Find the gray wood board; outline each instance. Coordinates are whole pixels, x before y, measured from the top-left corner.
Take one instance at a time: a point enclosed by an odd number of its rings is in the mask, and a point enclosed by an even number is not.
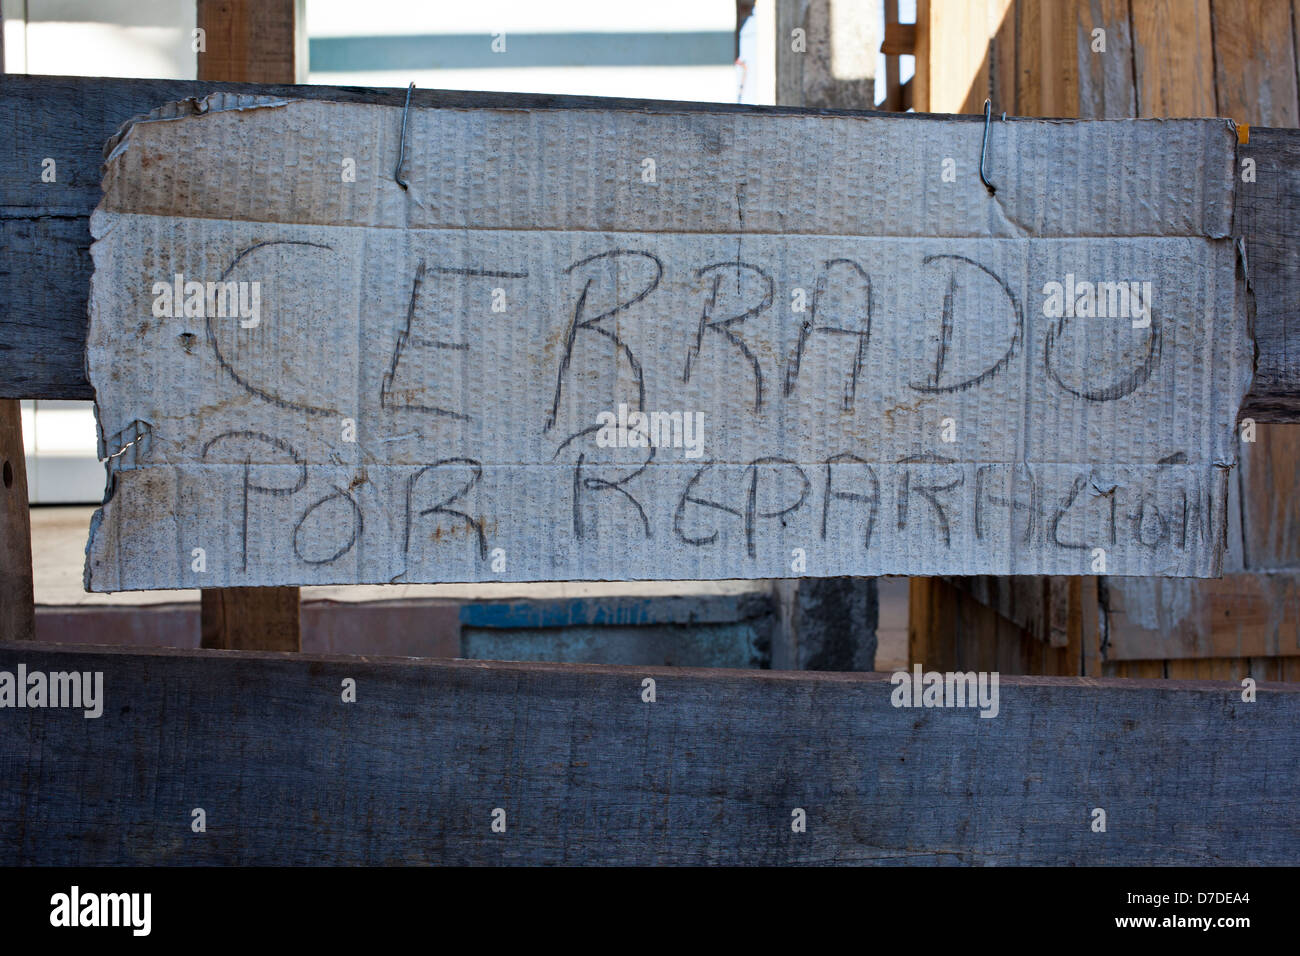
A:
[[[1255,380],[1241,413],[1264,422],[1294,422],[1300,419],[1300,258],[1295,243],[1300,234],[1300,130],[1251,128],[1249,143],[1239,147],[1239,177],[1246,172],[1241,161],[1254,159],[1254,182],[1239,181],[1236,190],[1234,233],[1246,239],[1248,269],[1255,308],[1254,325],[1258,354]]]
[[[233,652],[135,652],[11,643],[0,648],[0,670],[103,671],[106,704],[98,720],[70,710],[0,709],[0,863],[9,864],[976,864],[1294,864],[1300,860],[1299,685],[1261,685],[1256,703],[1244,703],[1235,683],[1012,677],[1001,680],[999,716],[983,720],[975,709],[895,709],[888,675],[780,673],[503,663],[407,661]],[[357,702],[340,702],[341,681],[357,680]],[[206,811],[207,832],[191,832],[191,810]],[[1107,832],[1092,832],[1092,810],[1106,809]],[[506,810],[506,833],[490,830],[494,808]],[[657,681],[657,702],[641,701],[646,676]],[[790,829],[796,807],[808,814],[805,834]]]

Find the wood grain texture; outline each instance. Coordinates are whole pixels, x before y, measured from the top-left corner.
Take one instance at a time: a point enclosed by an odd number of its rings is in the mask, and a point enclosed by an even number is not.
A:
[[[1299,279],[1294,225],[1300,218],[1288,192],[1300,186],[1294,171],[1300,158],[1290,146],[1295,133],[1259,127],[1296,125],[1296,63],[1292,30],[1298,25],[1288,4],[1216,2],[1209,8],[1213,19],[1213,56],[1204,44],[1206,7],[1201,2],[1162,5],[1133,0],[1136,27],[1157,52],[1145,51],[1141,63],[1149,94],[1143,115],[1201,113],[1209,81],[1217,112],[1254,125],[1250,144],[1241,147],[1238,159],[1256,162],[1256,181],[1238,183],[1236,233],[1245,236],[1256,308],[1259,369],[1243,415],[1265,422],[1295,421],[1300,399],[1293,388],[1300,352],[1296,296],[1281,291]],[[1233,676],[1244,667],[1259,665],[1265,654],[1295,654],[1296,586],[1291,576],[1300,564],[1300,426],[1261,423],[1255,444],[1240,444],[1242,465],[1230,494],[1230,508],[1238,513],[1225,566],[1234,571],[1267,569],[1269,576],[1239,574],[1182,588],[1129,578],[1094,582],[1110,605],[1107,647],[1098,648],[1099,623],[1089,628],[1095,639],[1084,643],[1083,673],[1098,673],[1104,652],[1107,674],[1160,677],[1169,670],[1160,659],[1173,663],[1208,656],[1221,664],[1199,676]],[[1075,3],[1080,117],[1138,116],[1129,0],[1081,0]],[[1040,592],[1011,580],[965,579],[956,586],[1038,638],[1044,609],[1028,600],[1010,601],[1013,592],[1036,598]],[[1055,80],[1036,75],[1071,52],[1034,42],[1022,49],[1020,114],[1042,108],[1042,88]],[[1015,5],[1022,43],[1041,38],[1053,5],[1021,0]],[[1091,29],[1099,26],[1106,30],[1106,53],[1091,51]],[[1188,89],[1181,89],[1171,70],[1189,71]],[[996,643],[999,629],[986,621],[986,639]],[[1083,607],[1095,618],[1099,609],[1085,601]],[[972,622],[979,616],[969,611],[961,620]],[[1276,673],[1287,673],[1285,657]]]
[[[1249,143],[1238,147],[1239,181],[1249,159],[1254,163],[1254,182],[1238,181],[1234,233],[1245,237],[1248,267],[1255,304],[1255,333],[1259,352],[1254,382],[1241,414],[1261,422],[1295,422],[1300,413],[1300,317],[1294,283],[1300,281],[1300,255],[1295,251],[1300,234],[1300,197],[1290,191],[1300,187],[1300,131],[1252,127]]]
[[[1018,5],[1017,54],[1018,64],[1017,110],[1020,115],[1063,118],[1079,117],[1079,71],[1076,6],[1075,0],[1023,0]]]
[[[945,113],[982,113],[984,100],[990,96],[989,51],[989,22],[990,8],[994,0],[975,0],[957,4],[949,0],[935,0],[929,6],[928,78],[930,111]]]
[[[1131,0],[1133,40],[1138,117],[1206,117],[1219,115],[1216,104],[1213,39],[1209,0]]]
[[[887,675],[824,675],[457,662],[410,662],[211,652],[98,652],[11,645],[0,649],[0,669],[104,672],[105,715],[89,721],[78,712],[24,709],[6,712],[6,745],[0,749],[0,864],[410,864],[555,863],[702,864],[1293,864],[1300,856],[1296,724],[1300,717],[1300,687],[1263,685],[1256,703],[1242,703],[1237,684],[1162,683],[1135,686],[1073,679],[1015,678],[1001,682],[999,717],[983,720],[974,709],[894,709]],[[1092,808],[1107,809],[1108,831],[1091,832]],[[341,681],[356,679],[357,703],[340,702]],[[190,832],[191,809],[206,811],[207,833]],[[795,807],[807,812],[807,833],[790,831]],[[656,703],[640,700],[644,677],[656,679]],[[505,810],[506,832],[490,831],[493,809]]]
[[[301,56],[296,27],[296,15],[303,5],[299,0],[196,0],[197,26],[206,32],[206,49],[198,55],[198,79],[256,83],[283,83],[306,82],[306,65]]]
[[[284,651],[298,651],[301,643],[300,610],[300,589],[296,587],[239,587],[235,588],[203,589],[201,593],[201,647],[216,649]]]
[[[1295,127],[1300,124],[1298,114],[1296,59],[1289,5],[1275,0],[1212,0],[1215,83],[1218,112],[1239,122],[1274,127]]]
[[[1136,115],[1137,107],[1129,0],[1082,0],[1075,4],[1077,33],[1075,38],[1078,66],[1078,110],[1074,115],[1087,119],[1129,118]],[[1093,31],[1104,30],[1104,50],[1094,50]]]
[[[1153,659],[1283,657],[1300,656],[1300,589],[1295,572],[1275,573],[1242,572],[1214,580],[1182,582],[1135,578],[1115,579],[1108,586],[1106,659],[1110,661]]]
[[[1256,442],[1241,444],[1242,466],[1242,518],[1245,546],[1245,560],[1252,570],[1300,571],[1300,424],[1262,424],[1256,429]]]
[[[29,505],[20,404],[18,400],[0,400],[0,641],[34,640],[35,629],[33,578]]]

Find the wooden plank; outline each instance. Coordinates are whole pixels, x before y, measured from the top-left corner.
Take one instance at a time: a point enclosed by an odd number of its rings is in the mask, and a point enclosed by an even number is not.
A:
[[[1246,237],[1247,260],[1255,305],[1255,333],[1259,351],[1255,379],[1241,414],[1261,422],[1295,422],[1300,416],[1300,309],[1296,309],[1296,282],[1300,282],[1300,257],[1295,251],[1300,235],[1300,197],[1290,191],[1300,187],[1300,135],[1299,131],[1252,127],[1249,143],[1238,147],[1238,176],[1249,172],[1255,179],[1240,182],[1237,188],[1234,233]]]
[[[972,708],[895,709],[889,676],[375,660],[229,652],[107,652],[8,645],[0,649],[0,669],[103,672],[103,717],[32,708],[6,712],[6,746],[0,750],[0,862],[9,865],[510,863],[847,864],[1284,864],[1300,854],[1300,830],[1291,811],[1300,799],[1300,776],[1277,771],[1297,762],[1300,687],[1263,684],[1254,703],[1244,703],[1239,685],[1175,682],[1136,685],[1081,679],[1003,678],[997,718],[983,719]],[[1107,810],[1107,832],[1091,831],[1094,807]],[[190,831],[194,808],[206,811],[206,833]],[[356,703],[340,700],[346,678],[356,681]],[[806,811],[806,833],[790,828],[795,809]],[[656,681],[654,703],[641,699],[646,677]],[[494,809],[504,810],[505,833],[492,832]]]
[[[1017,60],[1019,65],[1016,109],[1021,115],[1071,118],[1079,116],[1079,62],[1077,54],[1078,27],[1074,0],[1032,0],[1018,4]]]
[[[1294,572],[1276,573],[1242,572],[1214,580],[1188,582],[1154,579],[1125,578],[1109,582],[1108,595],[1106,660],[1111,661],[1153,659],[1278,657],[1300,656],[1300,592]]]
[[[305,0],[196,0],[196,24],[206,35],[205,50],[198,55],[198,81],[226,81],[248,83],[304,83],[307,79]],[[295,587],[203,589],[201,603],[201,646],[210,648],[282,651],[295,651],[301,648],[300,591]]]
[[[890,30],[895,31],[901,26],[898,22],[898,0],[884,0],[885,40],[882,44],[881,52],[885,54],[885,97],[883,105],[884,110],[899,111],[905,110],[900,82],[900,54],[890,54],[886,48],[889,44]],[[907,25],[911,27],[910,48],[905,52],[915,55],[917,40],[917,29],[915,23]]]
[[[1077,115],[1081,118],[1128,118],[1137,115],[1136,92],[1134,76],[1130,0],[1083,0],[1076,4],[1077,26],[1076,44],[1079,82]],[[1095,49],[1094,30],[1103,30],[1104,50]]]
[[[923,68],[927,74],[928,100],[927,111],[939,113],[982,113],[984,100],[990,96],[989,26],[993,8],[1007,5],[1005,0],[976,0],[963,3],[935,2],[928,5],[929,23],[924,28],[929,38],[924,51],[918,50],[918,73]]]
[[[1271,0],[1212,0],[1214,67],[1218,113],[1248,124],[1275,127],[1295,127],[1299,125],[1295,47],[1292,35],[1291,12],[1288,5]]]
[[[999,116],[1004,112],[1010,115],[1022,115],[1017,99],[1018,60],[1017,41],[1017,22],[1018,16],[1016,0],[1004,0],[992,4],[990,21],[989,60],[990,97],[993,112]]]
[[[931,51],[933,6],[930,0],[916,0],[916,18],[915,71],[911,83],[913,108],[919,113],[927,113],[931,111],[931,93],[930,70],[928,66],[932,59]],[[936,4],[942,0],[935,0]]]
[[[1284,571],[1296,572],[1300,567],[1300,424],[1259,424],[1254,443],[1241,443],[1242,465],[1242,520],[1245,544],[1245,563],[1251,570]]]
[[[20,403],[16,400],[0,400],[0,641],[33,640],[35,631],[33,573],[28,495]]]
[[[201,647],[216,649],[294,651],[299,650],[301,640],[299,587],[237,587],[201,590]]]
[[[915,23],[903,24],[889,20],[887,15],[885,26],[884,38],[879,51],[888,56],[914,55],[916,46],[916,27]],[[895,8],[894,15],[897,16],[897,0],[893,0]]]
[[[1131,0],[1138,117],[1204,117],[1218,115],[1214,78],[1214,52],[1209,0]]]
[[[296,27],[304,22],[304,0],[196,0],[196,26],[205,31],[206,49],[198,54],[198,79],[255,83],[301,83],[306,81],[305,42],[305,26],[301,30]]]
[[[1262,422],[1281,422],[1293,416],[1300,403],[1294,375],[1300,367],[1300,309],[1295,308],[1296,296],[1278,292],[1300,276],[1300,257],[1295,253],[1300,206],[1286,191],[1300,182],[1300,172],[1291,165],[1300,154],[1268,127],[1295,127],[1300,124],[1300,102],[1297,95],[1297,66],[1290,11],[1286,4],[1259,0],[1216,1],[1213,8],[1216,85],[1219,113],[1251,125],[1251,141],[1239,149],[1238,227],[1248,238],[1247,251],[1256,298],[1256,326],[1260,352],[1255,384],[1242,414]],[[1257,479],[1250,477],[1255,457],[1267,463],[1274,456],[1268,447],[1278,440],[1288,449],[1296,446],[1269,428],[1254,448],[1243,445],[1243,485],[1248,487],[1243,500],[1247,507],[1286,507],[1283,494],[1260,495]],[[1259,521],[1253,534],[1248,532],[1252,550],[1277,553],[1253,535],[1267,532]],[[1241,165],[1248,160],[1256,165],[1250,176]],[[1258,478],[1268,481],[1270,468],[1266,463]],[[1298,553],[1289,563],[1300,564]],[[1263,568],[1277,563],[1266,559]]]

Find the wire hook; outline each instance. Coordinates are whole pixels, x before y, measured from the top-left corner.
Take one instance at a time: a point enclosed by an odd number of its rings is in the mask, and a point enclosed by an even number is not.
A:
[[[979,170],[980,178],[991,196],[995,194],[997,188],[988,180],[985,168],[991,115],[991,99],[986,99],[984,106],[984,116],[985,120]],[[1005,119],[1005,112],[1002,117]]]
[[[412,81],[408,87],[402,121],[399,145],[399,155],[394,173],[395,182],[405,191],[409,188],[408,182],[402,178],[401,174],[404,158],[405,139],[411,94],[416,85]]]

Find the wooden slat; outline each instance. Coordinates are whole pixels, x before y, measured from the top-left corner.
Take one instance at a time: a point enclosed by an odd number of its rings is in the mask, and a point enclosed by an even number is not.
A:
[[[1277,299],[1275,293],[1300,275],[1300,258],[1295,251],[1300,210],[1285,190],[1300,183],[1300,171],[1290,165],[1299,154],[1274,140],[1272,132],[1257,127],[1295,127],[1300,124],[1300,100],[1297,95],[1296,56],[1289,5],[1268,0],[1216,0],[1213,7],[1216,88],[1219,113],[1252,126],[1251,142],[1240,149],[1240,158],[1256,161],[1255,181],[1239,185],[1238,226],[1253,237],[1247,248],[1257,303],[1257,335],[1260,340],[1260,358],[1255,385],[1242,414],[1263,421],[1284,421],[1300,403],[1300,392],[1291,376],[1300,366],[1300,314],[1294,294]],[[1260,436],[1260,448],[1243,448],[1247,506],[1275,507],[1258,496],[1251,459],[1275,457],[1266,448],[1282,437],[1272,432]],[[1289,563],[1300,565],[1300,553]],[[1286,496],[1270,495],[1274,503]]]
[[[1300,258],[1295,251],[1300,232],[1300,198],[1289,193],[1300,184],[1300,132],[1251,127],[1249,143],[1238,147],[1238,172],[1244,171],[1243,160],[1254,160],[1255,181],[1238,184],[1234,232],[1247,237],[1246,249],[1256,308],[1255,329],[1259,353],[1254,382],[1241,414],[1261,422],[1296,422],[1300,414],[1300,317],[1294,283],[1300,280]]]
[[[1077,117],[1080,81],[1077,54],[1077,19],[1073,0],[1039,0],[1018,4],[1018,19],[1017,42],[1018,64],[1017,112],[1022,115],[1045,117]]]
[[[837,4],[829,0],[780,0],[776,4],[776,100],[777,104],[816,107],[870,109],[874,104],[875,48],[880,39],[879,14],[867,4]],[[801,53],[791,50],[791,31],[797,28],[805,30],[806,50]]]
[[[1006,6],[1007,0],[973,0],[965,3],[933,2],[928,5],[928,23],[919,27],[928,37],[923,58],[918,52],[918,66],[927,65],[928,111],[947,113],[982,113],[984,100],[990,96],[989,24],[996,8]],[[918,24],[922,12],[918,5]]]
[[[985,21],[977,8],[973,20],[963,27],[947,19],[935,25],[935,33],[943,39],[943,49],[968,71],[977,57],[985,56],[971,89],[965,91],[960,80],[948,91],[946,100],[934,108],[975,110],[979,83],[986,83],[995,107],[1021,115],[1072,117],[1079,116],[1080,72],[1076,60],[1076,6],[1075,0],[1023,0],[1018,3],[985,1]],[[934,662],[984,658],[981,647],[991,648],[992,658],[1011,673],[1080,674],[1079,629],[1073,646],[1068,641],[1072,607],[1067,577],[991,577],[949,578],[940,585],[932,579],[913,578],[913,591],[935,590],[931,597],[916,596],[923,603],[937,600],[953,604],[955,612],[947,620],[954,630],[933,632],[927,640]],[[937,88],[952,69],[932,60],[929,71]]]
[[[1134,79],[1130,0],[1081,0],[1075,4],[1077,33],[1075,39],[1078,66],[1078,110],[1069,114],[1088,119],[1128,118],[1137,115],[1136,92]],[[1096,28],[1104,31],[1105,51],[1093,51],[1093,32]]]
[[[0,640],[32,640],[35,636],[34,588],[29,507],[20,401],[0,398]],[[0,41],[0,77],[4,72],[4,44]],[[4,18],[0,15],[0,36],[3,36]]]
[[[1204,657],[1231,658],[1300,656],[1300,585],[1294,572],[1272,574],[1243,572],[1216,580],[1180,581],[1130,578],[1113,581],[1108,588],[1108,629],[1107,660],[1177,659]]]
[[[900,25],[897,21],[899,15],[898,0],[884,0],[885,40],[882,44],[882,51],[885,55],[885,99],[883,105],[884,109],[894,111],[904,110],[900,79],[900,54],[891,54],[886,48],[890,42],[891,31],[897,31]],[[915,54],[917,39],[916,24],[910,24],[911,30],[909,41],[911,47],[905,52]]]
[[[201,593],[201,646],[205,648],[246,650],[295,651],[300,649],[301,639],[300,610],[300,589],[296,587],[236,588],[203,589]]]
[[[1271,0],[1212,0],[1215,88],[1219,113],[1245,123],[1275,127],[1294,127],[1300,124],[1298,115],[1296,61],[1292,32],[1291,12],[1287,4]]]
[[[295,14],[302,4],[299,0],[196,0],[196,26],[206,31],[206,50],[198,55],[198,80],[203,81],[217,80],[256,83],[285,83],[304,82],[306,77],[305,63],[299,63],[301,55]]]
[[[1245,560],[1251,570],[1300,572],[1300,424],[1261,424],[1257,429],[1255,443],[1241,443],[1242,465],[1242,519],[1245,543]]]
[[[989,60],[990,97],[993,110],[999,114],[1020,115],[1016,92],[1018,71],[1017,50],[1017,13],[1015,0],[1003,0],[993,6],[990,25]]]
[[[1134,54],[1138,115],[1142,117],[1205,117],[1218,115],[1214,81],[1214,53],[1209,0],[1131,0]]]
[[[196,0],[196,23],[206,34],[206,50],[198,55],[198,79],[250,83],[287,83],[306,82],[305,43],[305,3],[300,0]],[[201,601],[201,645],[206,648],[281,651],[298,651],[301,645],[300,590],[296,587],[203,589]]]
[[[983,720],[974,709],[897,709],[887,675],[826,675],[459,662],[408,662],[211,652],[99,652],[12,645],[0,649],[3,670],[103,671],[104,715],[89,721],[76,711],[8,710],[0,767],[0,864],[686,863],[1269,864],[1294,862],[1300,847],[1293,807],[1300,801],[1300,775],[1278,772],[1299,759],[1300,687],[1263,685],[1255,703],[1242,703],[1237,684],[1128,685],[1076,679],[1003,678],[997,718]],[[1107,833],[1091,832],[1094,807],[1107,810]],[[191,810],[205,809],[207,832],[190,832]],[[343,679],[356,680],[356,704],[340,701]],[[790,830],[796,807],[808,815],[805,834]],[[656,680],[656,702],[641,700],[645,677]],[[505,810],[505,833],[491,831],[494,808]]]
[[[33,570],[30,535],[30,518],[20,404],[18,400],[0,400],[0,641],[34,639],[34,613]]]
[[[889,56],[908,55],[914,55],[916,43],[916,24],[904,24],[887,21],[885,25],[884,38],[879,51]]]

